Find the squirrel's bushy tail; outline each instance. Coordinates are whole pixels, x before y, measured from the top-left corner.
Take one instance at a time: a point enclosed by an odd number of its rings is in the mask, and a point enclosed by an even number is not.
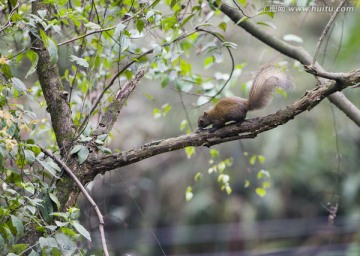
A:
[[[258,72],[256,76],[252,86],[249,94],[248,105],[248,111],[252,110],[261,109],[268,105],[271,101],[273,96],[272,95],[276,86],[282,89],[289,89],[293,86],[289,75],[285,73],[278,68],[272,65],[268,65],[261,68]]]

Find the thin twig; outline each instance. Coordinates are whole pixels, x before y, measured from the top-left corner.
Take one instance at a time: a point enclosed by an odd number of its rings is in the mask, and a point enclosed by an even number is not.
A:
[[[324,39],[332,25],[335,19],[341,8],[345,4],[346,0],[342,0],[339,5],[336,9],[334,13],[332,15],[326,26],[323,31],[318,41],[315,53],[312,61],[312,65],[315,65],[316,60],[322,43]]]
[[[103,252],[105,256],[109,256],[109,252],[108,251],[105,237],[104,226],[104,219],[96,203],[95,202],[86,190],[80,181],[65,163],[50,152],[44,148],[39,145],[38,145],[42,152],[47,155],[51,158],[65,170],[65,171],[74,181],[86,198],[94,208],[99,220],[99,228],[102,246],[103,248]]]
[[[16,6],[12,9],[9,15],[9,17],[3,28],[0,29],[0,32],[4,31],[6,28],[10,26],[12,22],[11,23],[11,19],[15,11],[19,6],[19,2],[17,2]]]
[[[209,101],[204,103],[205,104],[200,105],[200,106],[204,105],[208,103],[217,96],[221,94],[221,93],[229,82],[230,82],[231,79],[235,68],[235,63],[234,58],[231,51],[229,46],[225,46],[228,52],[231,59],[231,65],[232,65],[229,77],[218,92],[214,95],[213,95]],[[220,42],[224,43],[224,40],[219,36],[215,33],[207,30],[205,29],[197,28],[197,30],[203,32],[208,33],[217,38]]]

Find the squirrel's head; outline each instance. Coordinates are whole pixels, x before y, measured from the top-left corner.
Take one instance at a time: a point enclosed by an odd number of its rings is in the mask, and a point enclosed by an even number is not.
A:
[[[211,124],[209,116],[209,113],[205,111],[202,115],[199,116],[198,121],[198,127],[200,128],[204,128],[210,125]]]

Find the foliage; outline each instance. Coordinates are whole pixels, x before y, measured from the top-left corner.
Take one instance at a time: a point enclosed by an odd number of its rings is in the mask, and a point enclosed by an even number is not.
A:
[[[73,143],[67,161],[75,156],[80,167],[85,163],[91,153],[85,144],[92,142],[104,155],[113,152],[106,146],[111,137],[107,134],[92,134],[97,125],[93,120],[101,118],[114,100],[115,92],[127,81],[131,80],[140,67],[148,67],[146,79],[156,81],[162,89],[170,89],[181,94],[194,96],[190,105],[199,106],[210,101],[215,102],[224,95],[233,95],[231,89],[236,83],[247,63],[235,65],[232,50],[237,49],[237,44],[227,41],[225,34],[229,29],[231,22],[223,16],[211,1],[150,1],[89,1],[47,0],[43,1],[48,8],[32,13],[31,1],[10,0],[7,4],[0,3],[0,31],[2,39],[0,46],[0,180],[1,187],[0,202],[0,250],[11,255],[29,253],[33,255],[47,254],[54,255],[70,255],[85,252],[77,246],[83,238],[91,240],[89,232],[78,222],[79,211],[76,207],[64,210],[58,194],[63,188],[57,186],[57,182],[62,178],[63,169],[43,153],[37,145],[44,145],[56,152],[62,151],[58,147],[49,115],[45,114],[47,108],[42,89],[35,72],[40,60],[31,42],[31,37],[42,41],[50,57],[50,65],[57,67],[66,91],[63,96],[68,99],[77,133],[75,138],[69,138]],[[213,176],[222,191],[229,196],[233,192],[231,171],[234,159],[226,157],[221,161],[219,151],[210,149],[210,159],[207,174]],[[250,187],[255,194],[263,198],[271,185],[269,172],[257,166],[256,179],[244,179],[245,187]],[[152,112],[154,120],[174,116],[173,103],[168,99],[158,103],[155,95],[148,93],[143,97],[156,102]],[[257,24],[269,30],[277,27],[270,21],[275,14],[267,8],[258,6],[254,11],[254,15],[238,21],[240,23],[253,18],[262,18]],[[176,116],[176,122],[182,131],[188,133],[193,130],[189,116],[186,120]],[[33,244],[26,243],[27,228],[32,225],[40,235],[38,240]],[[263,165],[265,158],[257,154],[248,158],[249,165]],[[185,193],[186,200],[190,201],[196,193],[196,186],[187,186]],[[185,147],[185,154],[190,159],[197,154],[195,147]],[[286,34],[284,40],[302,43],[302,39],[296,35]],[[202,170],[194,175],[195,182],[199,183],[206,172]],[[230,59],[232,68],[227,71],[219,67]],[[199,69],[205,72],[215,67],[220,70],[204,76]],[[247,1],[237,1],[244,7]],[[192,63],[194,55],[198,60],[196,64]],[[244,83],[242,87],[247,89],[249,83]],[[297,1],[287,1],[289,6]]]

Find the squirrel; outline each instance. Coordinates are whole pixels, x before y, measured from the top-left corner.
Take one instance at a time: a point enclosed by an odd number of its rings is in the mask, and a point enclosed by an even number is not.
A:
[[[272,94],[276,86],[278,88],[287,89],[292,87],[292,83],[289,75],[285,73],[278,68],[272,65],[266,65],[259,70],[256,75],[249,93],[248,100],[240,97],[227,97],[220,99],[218,103],[213,108],[208,111],[205,111],[198,119],[198,131],[203,129],[212,124],[212,128],[208,132],[213,132],[224,126],[226,122],[234,121],[241,125],[244,120],[248,111],[250,111],[264,108],[272,101]]]

